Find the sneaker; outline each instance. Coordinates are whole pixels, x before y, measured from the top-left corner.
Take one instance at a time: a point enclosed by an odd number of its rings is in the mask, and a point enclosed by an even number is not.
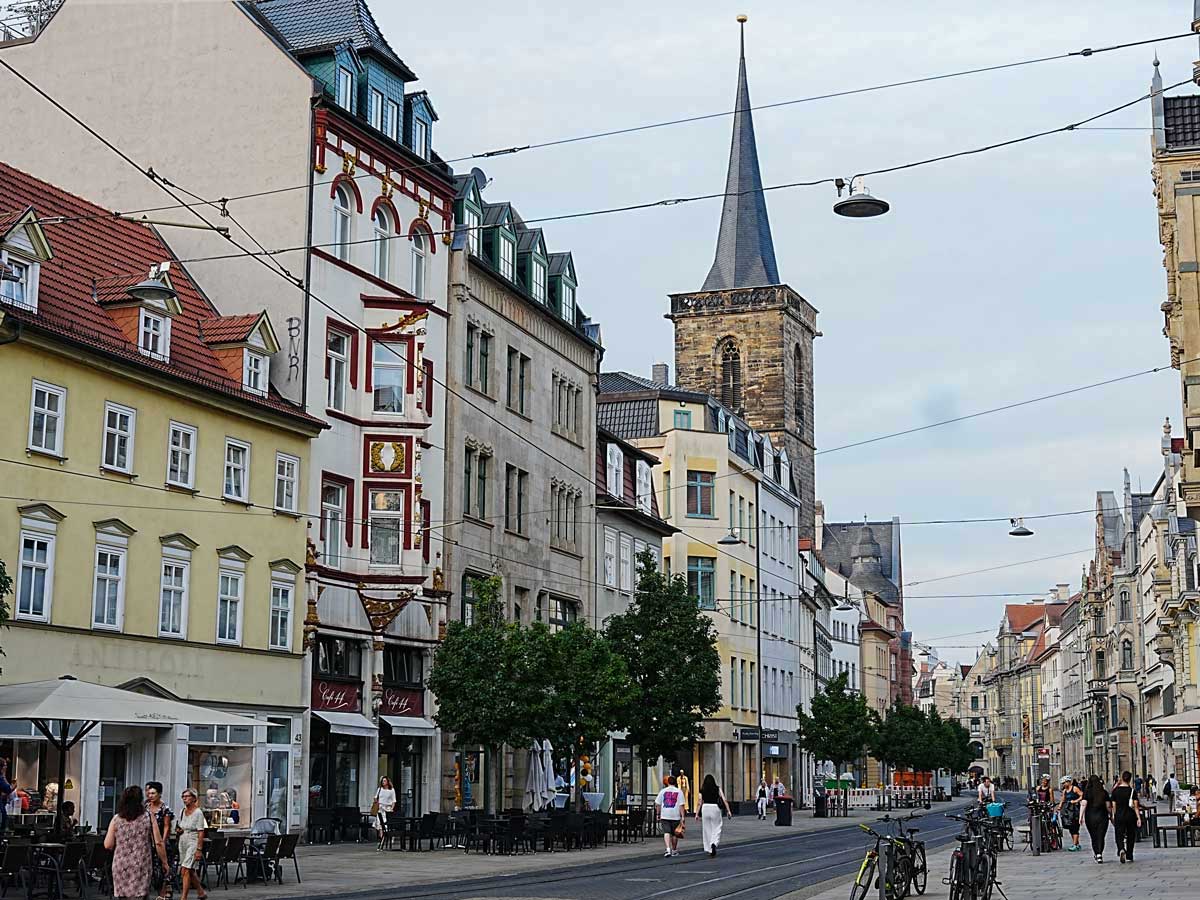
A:
[[[1103,862],[1103,858],[1101,854],[1096,854],[1095,856],[1095,860],[1097,864],[1102,864]]]
[[[672,857],[675,857],[679,855],[678,851],[677,850],[673,850],[668,854]]]
[[[710,846],[710,857],[715,858],[717,855],[717,847],[715,843]]]
[[[670,850],[666,850],[663,855],[664,858],[667,857],[674,855],[672,851]]]
[[[1119,854],[1119,860],[1120,864],[1124,864],[1126,861],[1126,852],[1122,849]]]

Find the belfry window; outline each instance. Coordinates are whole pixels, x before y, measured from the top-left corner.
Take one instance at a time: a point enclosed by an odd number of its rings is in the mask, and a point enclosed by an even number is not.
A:
[[[742,407],[742,373],[740,353],[736,344],[730,340],[725,346],[722,352],[721,363],[721,401],[724,406],[736,412],[740,411]]]
[[[804,365],[803,353],[800,347],[796,346],[794,350],[794,409],[797,425],[804,423],[805,392]]]

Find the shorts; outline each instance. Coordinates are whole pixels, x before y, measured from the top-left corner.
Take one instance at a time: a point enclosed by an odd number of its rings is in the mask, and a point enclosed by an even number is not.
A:
[[[676,819],[660,818],[661,829],[664,835],[672,833],[682,820],[683,819]]]

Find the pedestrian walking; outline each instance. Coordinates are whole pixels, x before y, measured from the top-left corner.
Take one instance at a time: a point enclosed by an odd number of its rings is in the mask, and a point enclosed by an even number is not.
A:
[[[182,879],[181,900],[188,900],[189,893],[194,883],[199,900],[207,900],[207,894],[200,882],[200,870],[202,866],[204,838],[207,821],[199,805],[199,795],[189,787],[182,791],[181,799],[184,805],[183,811],[178,820],[179,837],[178,842],[179,863]]]
[[[104,847],[112,852],[112,899],[125,898],[143,900],[149,894],[153,869],[150,855],[157,854],[163,867],[167,867],[165,843],[154,817],[147,812],[141,786],[133,785],[124,790],[117,807],[117,813],[111,821],[104,839]]]
[[[682,791],[676,786],[674,776],[667,776],[665,785],[655,798],[655,806],[663,832],[665,848],[664,857],[672,857],[678,855],[678,842],[684,831],[684,823],[683,819],[685,804]]]
[[[1133,782],[1133,792],[1135,797],[1141,797],[1143,794],[1144,780],[1140,774],[1134,777]]]
[[[387,821],[390,814],[394,811],[396,803],[396,793],[389,777],[382,776],[373,803],[376,815],[376,820],[375,824],[379,840],[378,839],[377,851],[382,851],[384,847],[384,839],[387,828]]]
[[[1095,860],[1098,864],[1103,862],[1103,852],[1112,814],[1110,797],[1099,776],[1094,774],[1089,777],[1081,805],[1081,812],[1090,837]]]
[[[1179,791],[1179,783],[1175,777],[1174,773],[1171,773],[1164,785],[1163,793],[1165,798],[1173,805],[1175,798]]]
[[[1141,824],[1141,813],[1137,797],[1132,784],[1132,774],[1126,770],[1121,776],[1119,784],[1111,794],[1112,806],[1112,816],[1120,863],[1133,862],[1134,847],[1137,831]]]
[[[764,820],[767,818],[766,813],[767,809],[769,788],[765,779],[761,779],[757,791],[757,797],[756,801],[757,815],[759,820]]]
[[[1070,834],[1072,841],[1071,845],[1067,848],[1068,852],[1078,852],[1080,848],[1080,807],[1084,793],[1071,776],[1064,776],[1060,781],[1060,797],[1058,806],[1059,818],[1063,828]]]
[[[1152,774],[1148,776],[1147,781],[1146,798],[1153,801],[1157,796],[1157,782],[1154,776]]]
[[[733,814],[725,797],[712,774],[707,774],[704,779],[701,788],[701,804],[695,818],[702,823],[703,846],[708,848],[710,857],[716,857],[722,831],[723,816],[727,814],[731,819]]]
[[[163,785],[159,782],[151,781],[145,784],[145,797],[147,810],[155,819],[159,833],[165,840],[172,832],[174,813],[162,800]],[[157,890],[158,900],[164,900],[173,893],[173,869],[168,865],[164,865],[156,853],[152,858],[153,867],[152,884]]]

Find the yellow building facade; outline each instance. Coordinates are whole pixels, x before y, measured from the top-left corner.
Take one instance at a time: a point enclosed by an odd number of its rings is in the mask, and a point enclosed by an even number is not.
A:
[[[103,827],[123,786],[157,779],[174,797],[185,784],[196,788],[217,822],[268,815],[298,827],[302,721],[307,702],[303,641],[306,523],[305,468],[309,443],[323,426],[271,393],[268,370],[278,345],[266,315],[221,317],[178,265],[144,274],[171,255],[152,230],[129,222],[89,222],[86,229],[36,224],[42,217],[95,215],[95,207],[6,166],[0,176],[0,208],[24,210],[20,218],[0,223],[2,262],[25,280],[0,294],[0,365],[6,390],[0,403],[7,426],[0,434],[0,555],[13,582],[1,685],[66,676],[225,709],[261,720],[262,727],[98,727],[69,753],[65,793],[54,781],[58,756],[27,723],[4,722],[0,754],[11,758],[10,774],[49,807],[61,795],[75,803],[79,820]]]

